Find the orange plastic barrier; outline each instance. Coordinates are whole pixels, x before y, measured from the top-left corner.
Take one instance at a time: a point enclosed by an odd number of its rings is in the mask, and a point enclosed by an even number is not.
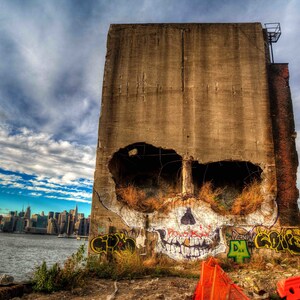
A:
[[[300,276],[295,276],[297,277],[289,277],[291,278],[281,280],[277,282],[277,291],[279,295],[281,298],[286,297],[286,300],[300,300]]]
[[[207,262],[203,260],[201,267],[201,276],[194,293],[193,300],[250,300],[241,290],[237,285],[235,285],[221,267],[219,266],[214,258],[210,258]]]

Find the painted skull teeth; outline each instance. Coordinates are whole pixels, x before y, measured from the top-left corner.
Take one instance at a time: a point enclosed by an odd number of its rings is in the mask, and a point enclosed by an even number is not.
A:
[[[161,245],[161,251],[170,256],[180,256],[185,259],[196,259],[200,257],[206,256],[211,253],[212,253],[216,242],[218,243],[220,240],[218,234],[215,234],[210,237],[206,236],[205,237],[191,236],[169,236],[167,230],[161,229],[156,230],[159,234]]]

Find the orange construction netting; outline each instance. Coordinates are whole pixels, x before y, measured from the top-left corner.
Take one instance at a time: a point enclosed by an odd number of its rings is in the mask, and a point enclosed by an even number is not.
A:
[[[217,263],[214,258],[210,258],[207,262],[203,260],[201,267],[201,275],[200,280],[197,285],[193,298],[193,300],[250,300],[241,290],[236,284],[234,284],[228,276]]]

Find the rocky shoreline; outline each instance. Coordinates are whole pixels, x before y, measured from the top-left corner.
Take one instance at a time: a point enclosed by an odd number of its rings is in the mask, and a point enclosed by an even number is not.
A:
[[[17,299],[22,297],[26,294],[28,294],[32,293],[32,289],[30,284],[24,283],[10,283],[12,284],[4,285],[0,285],[0,300]]]

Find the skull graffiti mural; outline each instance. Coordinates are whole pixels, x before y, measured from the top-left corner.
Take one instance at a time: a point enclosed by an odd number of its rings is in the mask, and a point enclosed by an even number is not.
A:
[[[220,162],[216,164],[201,165],[197,162],[191,162],[192,167],[190,177],[192,182],[188,184],[183,182],[182,170],[184,166],[181,157],[173,150],[163,149],[141,142],[126,146],[115,153],[109,163],[109,168],[113,182],[114,188],[110,193],[103,194],[101,198],[106,208],[118,214],[127,225],[132,228],[146,228],[146,230],[157,234],[156,252],[161,252],[175,259],[195,259],[217,254],[225,251],[226,246],[222,236],[222,228],[233,224],[242,226],[274,223],[277,213],[273,195],[272,202],[267,204],[262,192],[260,202],[254,207],[244,209],[241,214],[235,215],[231,208],[235,205],[233,197],[238,198],[239,193],[248,185],[257,180],[261,183],[259,187],[263,187],[260,168],[250,163],[236,162]],[[212,182],[221,194],[205,195],[202,188],[208,182]],[[193,193],[182,193],[183,185],[189,185],[193,187]],[[207,202],[207,197],[216,203],[220,202],[219,207]],[[227,211],[219,209],[227,204]],[[268,202],[271,195],[269,191],[267,199]],[[269,209],[262,208],[267,205]]]
[[[185,259],[194,259],[203,258],[209,255],[215,255],[219,253],[224,252],[226,248],[222,239],[221,229],[218,224],[209,223],[209,220],[205,219],[205,207],[199,207],[193,211],[191,207],[179,207],[170,212],[169,217],[163,224],[154,224],[151,229],[158,233],[158,238],[157,251],[163,253],[176,260]]]

